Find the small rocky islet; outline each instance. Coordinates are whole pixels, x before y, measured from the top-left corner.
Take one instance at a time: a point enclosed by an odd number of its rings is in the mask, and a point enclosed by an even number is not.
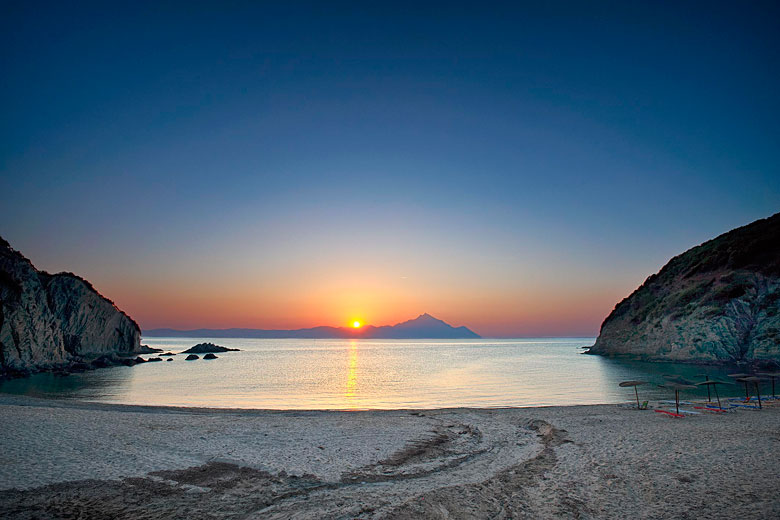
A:
[[[239,351],[239,349],[229,348],[210,343],[201,343],[194,346],[189,349],[182,352],[182,354],[189,354],[184,360],[196,360],[201,358],[196,354],[205,354],[202,359],[207,360],[219,359],[214,353],[219,351],[219,353],[233,351]]]
[[[232,351],[239,351],[239,349],[226,347],[214,344],[215,343],[203,342],[205,343],[200,343],[182,352],[182,354],[199,354],[218,353],[222,353]]]

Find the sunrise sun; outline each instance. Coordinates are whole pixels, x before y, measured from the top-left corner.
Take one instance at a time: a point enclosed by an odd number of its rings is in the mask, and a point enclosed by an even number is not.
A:
[[[353,328],[359,328],[363,325],[362,324],[361,322],[356,320],[356,321],[353,322],[352,325]]]

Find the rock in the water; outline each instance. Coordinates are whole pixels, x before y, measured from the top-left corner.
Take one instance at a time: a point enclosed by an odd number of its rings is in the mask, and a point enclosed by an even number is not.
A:
[[[135,363],[138,364],[147,362],[147,360],[139,356],[135,358]]]
[[[211,343],[201,343],[194,346],[189,349],[182,352],[183,353],[196,353],[200,354],[205,353],[219,353],[231,351],[239,351],[239,349],[229,348],[221,346]]]
[[[202,358],[205,360],[217,359],[217,356],[212,353],[208,353]]]
[[[144,354],[150,354],[155,353],[162,352],[163,349],[159,349],[150,347],[147,345],[140,345],[139,348],[133,353]]]
[[[194,354],[190,354],[184,359],[188,361],[191,360],[196,360],[200,359],[199,356],[198,356]]]
[[[158,357],[153,357],[155,358],[150,358],[146,361],[151,362],[157,362],[162,361],[162,358]]]
[[[174,360],[171,358],[167,358],[166,361],[169,362]]]
[[[99,368],[104,368],[117,365],[121,361],[117,358],[113,358],[109,356],[100,356],[91,362],[92,367]]]
[[[140,327],[110,301],[98,293],[89,282],[71,273],[50,274],[36,269],[31,262],[0,237],[0,376],[35,372],[69,365],[75,362],[124,353],[136,353],[140,346]],[[110,366],[104,359],[97,364]]]
[[[650,360],[668,360],[706,362],[747,362],[758,363],[780,359],[780,213],[731,231],[692,249],[670,260],[659,273],[652,275],[632,294],[618,304],[602,325],[599,337],[588,353],[607,355],[627,355]]]

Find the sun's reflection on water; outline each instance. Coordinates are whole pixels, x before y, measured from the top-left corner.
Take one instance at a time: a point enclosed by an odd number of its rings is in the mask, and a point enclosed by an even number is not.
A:
[[[345,397],[350,401],[355,398],[357,383],[358,346],[357,341],[351,340],[349,347],[348,373],[347,377]]]
[[[141,364],[135,367],[115,367],[71,375],[65,378],[47,374],[0,382],[0,393],[69,398],[125,404],[243,408],[351,410],[475,406],[536,406],[605,403],[616,403],[635,399],[617,384],[634,378],[652,383],[639,389],[640,399],[669,399],[668,391],[655,386],[664,382],[663,374],[672,374],[697,382],[705,372],[710,379],[729,380],[726,374],[738,371],[738,367],[709,367],[640,362],[581,355],[581,346],[593,344],[594,338],[498,340],[328,340],[224,339],[204,338],[199,341],[219,341],[242,350],[219,356],[218,362],[184,363],[179,355],[173,362]],[[148,342],[151,347],[182,352],[196,340],[188,338],[166,338]],[[729,395],[744,395],[742,386],[722,390]],[[685,396],[706,398],[706,388]]]

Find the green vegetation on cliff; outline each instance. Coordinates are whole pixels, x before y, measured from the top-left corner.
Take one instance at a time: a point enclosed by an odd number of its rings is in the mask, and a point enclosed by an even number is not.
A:
[[[602,324],[600,334],[590,353],[608,355],[630,355],[648,359],[695,361],[743,361],[780,360],[780,213],[733,230],[673,258],[658,273],[651,276],[627,298],[620,302]]]

